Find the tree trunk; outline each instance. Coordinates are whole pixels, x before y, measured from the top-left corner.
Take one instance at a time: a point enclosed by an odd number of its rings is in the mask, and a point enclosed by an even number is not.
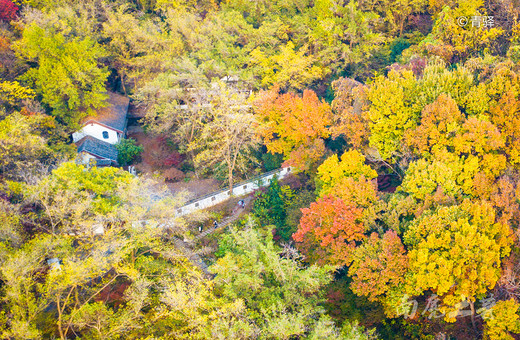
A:
[[[67,325],[63,331],[62,316],[62,315],[65,310],[65,309],[73,291],[75,290],[78,291],[74,288],[77,286],[72,286],[69,291],[64,301],[63,302],[63,307],[60,308],[60,296],[58,293],[57,299],[58,321],[58,326],[61,340],[62,339],[66,339],[66,335],[67,335],[70,328],[70,326],[72,322],[72,316],[70,319]],[[77,307],[77,303],[74,307],[75,308]]]
[[[121,73],[120,77],[121,81],[121,85],[125,95],[126,97],[127,93],[126,88],[124,82],[124,70],[121,70]]]
[[[192,142],[194,137],[195,128],[195,124],[193,123],[192,122],[190,133],[188,137],[187,145],[189,146]],[[188,156],[192,164],[195,165],[195,156],[194,151],[190,148],[188,146]],[[195,171],[195,175],[197,179],[199,178],[198,171]]]
[[[233,169],[230,167],[228,170],[228,174],[229,186],[230,196],[234,195],[233,194]]]
[[[475,311],[474,302],[470,300],[469,302],[471,310],[471,319],[472,325],[475,331],[476,330],[477,330],[475,319]]]
[[[238,152],[233,155],[231,154],[231,150],[228,150],[227,154],[228,162],[227,160],[228,168],[228,175],[230,191],[230,197],[233,193],[233,173],[235,166],[238,154]]]
[[[60,337],[62,340],[66,339],[63,331],[62,320],[62,312],[60,304],[60,297],[58,293],[57,300],[57,302],[58,320],[57,325],[58,323],[58,329]]]

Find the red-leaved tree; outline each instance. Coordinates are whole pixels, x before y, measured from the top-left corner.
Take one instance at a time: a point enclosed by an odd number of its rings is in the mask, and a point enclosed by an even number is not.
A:
[[[13,20],[17,18],[17,13],[19,8],[12,2],[8,0],[0,0],[0,19],[2,20],[9,21]]]

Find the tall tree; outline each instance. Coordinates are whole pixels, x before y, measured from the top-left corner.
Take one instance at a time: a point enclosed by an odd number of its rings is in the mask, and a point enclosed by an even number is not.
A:
[[[299,227],[293,238],[298,244],[302,251],[312,262],[323,263],[328,263],[336,265],[349,265],[352,260],[352,254],[357,242],[364,239],[366,228],[361,221],[362,214],[362,210],[354,206],[349,202],[345,202],[341,199],[329,196],[325,196],[312,203],[309,208],[302,209],[302,216]]]
[[[452,3],[453,6],[438,6],[443,9],[436,15],[434,24],[431,32],[424,42],[423,45],[426,51],[430,54],[439,56],[448,62],[464,59],[469,56],[476,55],[486,48],[492,48],[497,38],[501,36],[504,32],[502,28],[491,25],[487,25],[482,21],[482,17],[487,17],[487,15],[483,0],[459,0]],[[457,21],[461,18],[466,18],[466,21]],[[430,4],[436,3],[433,0]]]
[[[336,186],[342,178],[350,177],[356,179],[356,180],[363,176],[364,178],[373,179],[377,177],[377,172],[368,165],[365,164],[365,157],[359,152],[355,150],[349,150],[341,155],[341,162],[336,155],[333,155],[328,158],[319,166],[317,171],[318,179],[318,185],[323,192],[326,192]]]
[[[308,56],[304,48],[297,49],[291,40],[285,46],[281,46],[279,53],[269,57],[265,56],[263,52],[258,49],[251,51],[251,63],[253,67],[258,65],[262,73],[261,84],[264,88],[276,85],[280,86],[284,90],[298,90],[309,86],[326,75],[324,70],[316,64],[315,58],[311,55]]]
[[[103,106],[107,97],[104,83],[109,73],[99,63],[99,58],[105,55],[104,49],[91,39],[87,37],[82,39],[68,37],[62,33],[52,28],[44,29],[32,23],[24,28],[22,40],[18,41],[15,47],[20,56],[36,65],[27,72],[23,77],[26,81],[33,83],[37,93],[42,96],[42,101],[51,107],[54,114],[63,122],[72,128],[76,127],[80,119],[87,115],[94,108],[98,108]]]
[[[388,315],[393,315],[395,312],[386,306],[386,300],[394,294],[403,295],[404,287],[406,283],[406,275],[408,271],[408,259],[403,245],[397,233],[393,231],[387,231],[381,238],[375,233],[365,240],[362,245],[356,248],[353,255],[353,261],[348,272],[353,280],[350,287],[355,294],[368,297],[369,300],[381,302],[384,306]]]
[[[443,305],[440,310],[446,313],[445,319],[451,322],[455,321],[456,311],[465,303],[470,305],[473,321],[475,314],[474,303],[477,297],[494,287],[500,276],[500,270],[502,258],[510,253],[512,240],[510,228],[505,224],[495,221],[495,210],[488,202],[474,203],[466,201],[460,205],[439,208],[434,212],[425,214],[420,218],[413,222],[405,234],[404,239],[409,248],[409,261],[411,277],[407,284],[407,290],[415,296],[427,290],[431,290],[442,298]]]
[[[375,79],[367,92],[367,98],[370,102],[369,110],[364,113],[370,129],[370,136],[369,138],[370,146],[376,149],[383,160],[388,160],[392,162],[402,156],[403,152],[402,144],[405,131],[413,127],[417,124],[418,116],[413,107],[416,89],[416,80],[414,74],[410,71],[391,71],[387,77],[380,76]]]
[[[432,157],[439,150],[445,149],[450,151],[454,151],[454,145],[453,136],[460,131],[464,118],[458,107],[456,102],[449,96],[445,94],[441,94],[433,103],[426,106],[421,113],[421,120],[420,125],[413,129],[408,130],[406,134],[406,141],[413,149],[417,154],[427,158]]]
[[[219,260],[209,269],[216,274],[215,283],[218,290],[226,297],[231,300],[242,299],[248,307],[252,320],[262,335],[269,338],[286,339],[296,336],[304,336],[314,330],[318,325],[317,321],[323,318],[323,310],[318,306],[322,299],[320,288],[331,281],[331,273],[332,267],[314,265],[304,268],[294,251],[281,254],[281,250],[273,243],[271,232],[263,236],[253,228],[249,228],[243,231],[232,231],[233,246],[227,254]],[[334,328],[333,323],[327,326]]]
[[[11,225],[0,234],[0,277],[3,283],[1,310],[8,310],[2,336],[15,338],[54,337],[65,339],[76,336],[98,339],[124,337],[135,338],[153,334],[163,338],[172,333],[177,338],[200,333],[199,339],[215,336],[226,337],[234,328],[226,324],[241,319],[233,317],[244,310],[240,301],[223,302],[214,296],[210,284],[202,278],[197,268],[191,266],[173,237],[183,232],[183,223],[173,215],[179,201],[165,190],[145,179],[136,179],[115,168],[89,169],[70,163],[65,163],[39,182],[26,187],[24,203],[33,208],[26,216],[23,223],[33,225],[32,239],[20,246],[13,236],[6,237],[6,233],[16,227],[17,221],[11,218],[2,220]],[[186,305],[187,294],[194,291],[204,301],[199,305]],[[104,226],[103,236],[92,237],[93,223]],[[206,328],[207,320],[212,320],[210,327]],[[168,220],[168,229],[161,223]]]
[[[137,105],[147,110],[143,122],[149,132],[159,135],[164,134],[170,136],[179,146],[180,153],[187,153],[191,161],[194,161],[195,155],[193,150],[189,150],[189,145],[193,143],[200,135],[203,125],[210,120],[212,107],[211,102],[212,98],[218,96],[219,88],[214,88],[210,86],[201,71],[189,62],[186,66],[186,73],[177,74],[169,72],[161,73],[138,89],[133,97],[136,101]]]
[[[401,36],[403,35],[404,29],[408,19],[412,13],[420,13],[426,10],[427,1],[423,0],[401,0],[397,1],[391,1],[383,2],[382,6],[385,13],[385,21],[389,23],[390,27],[392,33]]]
[[[18,10],[19,8],[12,2],[8,0],[1,0],[0,3],[0,19],[3,20],[10,21],[16,19]]]
[[[319,59],[320,64],[328,71],[335,75],[342,75],[346,68],[353,77],[365,76],[372,70],[367,70],[367,61],[373,56],[384,41],[384,36],[375,29],[378,19],[378,15],[372,11],[363,11],[360,7],[360,1],[343,1],[317,0],[311,8],[302,15],[302,20],[307,30],[298,30],[295,34],[300,44],[304,45],[309,44],[310,48]]]
[[[518,96],[513,89],[509,89],[507,92],[503,93],[497,104],[492,106],[489,111],[491,120],[499,129],[505,140],[505,150],[511,163],[516,165],[520,163],[520,137],[518,132],[520,127],[520,120],[518,117],[518,113],[520,109],[520,101],[518,100]]]
[[[505,301],[499,301],[489,310],[484,315],[485,320],[484,333],[484,339],[489,340],[511,340],[515,338],[511,335],[520,333],[520,317],[518,313],[520,306],[518,302],[514,299],[510,299]]]
[[[368,143],[369,129],[367,119],[362,113],[368,103],[366,99],[366,93],[367,87],[359,82],[349,78],[341,78],[331,83],[334,94],[334,99],[332,102],[332,107],[334,111],[334,122],[331,128],[332,137],[335,138],[342,136],[355,148],[359,148],[366,147]]]
[[[288,164],[295,167],[299,170],[307,170],[325,153],[324,139],[330,136],[328,128],[332,120],[332,112],[329,105],[323,101],[320,101],[314,92],[306,90],[301,97],[292,93],[280,94],[276,87],[269,91],[261,93],[255,104],[255,111],[260,123],[259,132],[269,152],[274,153],[282,153]]]
[[[15,112],[8,116],[0,122],[0,173],[7,178],[18,178],[23,177],[24,173],[28,175],[30,171],[35,171],[40,165],[52,160],[54,155],[53,151],[48,147],[46,139],[41,134],[39,129],[44,117],[39,115],[29,116]]]
[[[372,205],[377,199],[377,186],[374,180],[377,176],[377,172],[365,163],[365,157],[359,152],[355,150],[348,150],[341,157],[341,162],[335,154],[326,159],[317,169],[316,185],[320,196],[330,195],[342,199],[346,202],[350,202],[354,204],[358,207],[366,208]]]
[[[163,220],[165,216],[172,215],[174,210],[184,200],[179,197],[174,197],[164,188],[144,179],[139,180],[124,170],[111,167],[98,168],[94,167],[88,169],[82,165],[78,165],[72,162],[67,162],[62,164],[49,175],[24,187],[25,200],[29,204],[33,204],[39,207],[37,214],[28,216],[28,220],[32,220],[39,230],[56,235],[70,233],[84,235],[91,235],[93,231],[93,226],[108,220],[116,224],[142,220]]]
[[[233,179],[236,172],[246,170],[254,160],[252,152],[259,146],[259,139],[257,133],[257,124],[250,105],[244,93],[238,92],[223,88],[217,96],[211,98],[211,115],[210,121],[203,125],[201,132],[199,137],[190,144],[190,149],[198,151],[195,159],[195,163],[197,167],[219,165],[224,166],[227,171],[227,178],[229,186],[230,194],[232,194],[233,186]]]
[[[141,80],[150,74],[146,71],[155,68],[161,70],[162,66],[158,59],[153,57],[162,53],[165,43],[165,36],[161,34],[160,26],[152,20],[138,20],[134,14],[130,13],[130,6],[126,4],[113,9],[110,7],[106,6],[105,11],[107,20],[103,22],[102,36],[109,41],[106,44],[107,51],[111,58],[113,67],[118,71],[121,81],[122,88],[125,94],[127,93],[127,84],[130,80],[134,80],[130,85],[137,86],[137,81]],[[172,46],[175,42],[172,36]],[[153,50],[154,54],[146,52]]]

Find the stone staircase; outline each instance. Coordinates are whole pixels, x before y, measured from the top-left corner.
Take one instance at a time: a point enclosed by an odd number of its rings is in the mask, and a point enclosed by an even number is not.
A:
[[[210,276],[214,276],[208,271],[208,267],[209,267],[198,253],[192,249],[192,243],[209,235],[218,230],[222,230],[236,221],[237,221],[242,214],[246,210],[237,206],[233,211],[231,215],[224,219],[219,223],[217,228],[211,227],[201,233],[195,237],[193,241],[188,242],[175,238],[173,242],[178,249],[180,249],[193,265],[197,266],[205,275]],[[243,199],[247,207],[252,200],[252,196],[247,196],[249,197]]]
[[[225,228],[229,225],[236,221],[240,217],[242,213],[245,209],[244,208],[240,208],[237,206],[233,211],[231,215],[221,221],[216,228],[211,227],[201,233],[197,236],[196,235],[195,240],[201,239],[214,232],[217,230],[220,230]],[[243,199],[245,203],[246,208],[252,200],[252,197],[248,196],[247,198]]]

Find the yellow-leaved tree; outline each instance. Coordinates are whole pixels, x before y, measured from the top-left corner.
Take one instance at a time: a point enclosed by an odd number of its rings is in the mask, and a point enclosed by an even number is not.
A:
[[[413,107],[417,83],[414,74],[410,71],[391,71],[387,77],[381,76],[377,77],[371,85],[367,92],[367,98],[370,103],[369,109],[364,114],[370,129],[369,145],[378,151],[382,159],[391,161],[402,154],[402,141],[405,131],[415,127],[419,118]]]
[[[484,339],[493,340],[511,340],[515,338],[510,333],[520,333],[520,317],[518,312],[520,305],[515,299],[510,299],[505,301],[498,301],[491,309],[485,319],[484,334]]]
[[[337,155],[333,155],[328,158],[318,167],[317,174],[317,187],[319,191],[319,196],[331,195],[353,203],[362,207],[367,207],[376,200],[377,189],[375,184],[372,180],[377,177],[377,172],[365,163],[365,156],[356,150],[349,150],[342,155],[340,161]]]
[[[410,278],[407,282],[408,286],[407,291],[412,295],[418,295],[429,290],[441,297],[443,304],[439,310],[445,314],[445,321],[454,322],[458,310],[470,306],[472,319],[474,323],[475,310],[474,305],[476,298],[494,287],[500,277],[502,258],[510,253],[512,241],[511,230],[506,224],[495,221],[495,211],[491,204],[484,202],[477,203],[465,201],[459,205],[439,208],[433,212],[425,214],[411,224],[403,239],[409,248]]]

